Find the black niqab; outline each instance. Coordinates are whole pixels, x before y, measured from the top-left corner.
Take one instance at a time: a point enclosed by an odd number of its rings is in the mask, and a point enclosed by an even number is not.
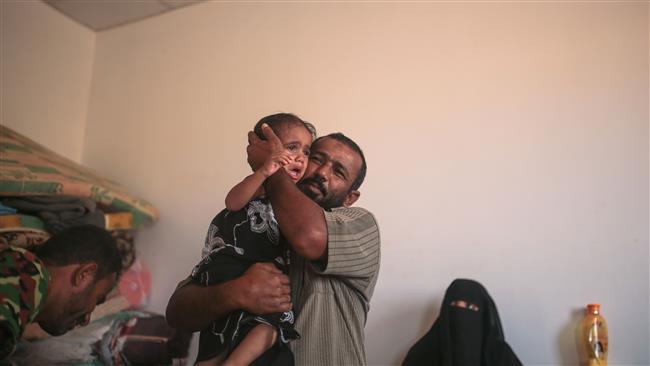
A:
[[[439,316],[431,328],[409,351],[402,366],[436,365],[445,366],[521,366],[522,364],[509,346],[505,341],[500,319],[494,302],[482,285],[476,281],[463,279],[455,279],[447,289],[441,308]]]

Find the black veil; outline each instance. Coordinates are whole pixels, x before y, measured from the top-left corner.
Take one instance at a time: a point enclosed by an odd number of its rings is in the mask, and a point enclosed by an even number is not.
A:
[[[455,279],[447,289],[438,317],[429,331],[411,347],[403,363],[403,366],[433,365],[448,366],[520,366],[523,365],[506,342],[497,309],[492,299],[484,287],[476,281],[464,279]]]

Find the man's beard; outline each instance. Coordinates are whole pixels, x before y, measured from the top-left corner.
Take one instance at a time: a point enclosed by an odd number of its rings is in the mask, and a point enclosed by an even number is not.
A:
[[[89,300],[95,285],[91,284],[79,294],[66,299],[66,303],[58,305],[61,311],[55,318],[48,321],[38,321],[40,327],[47,333],[53,336],[60,336],[70,331],[82,323],[86,313],[84,310],[83,303]]]
[[[69,331],[68,327],[63,326],[60,324],[53,324],[49,323],[39,322],[39,326],[47,333],[52,336],[59,336],[64,334],[68,332]]]
[[[327,189],[322,179],[317,176],[305,178],[300,182],[298,184],[299,189],[307,196],[323,208],[327,210],[334,208],[343,206],[343,203],[347,195],[342,195],[339,197],[332,195]],[[319,195],[311,190],[307,185],[313,185],[322,193]]]

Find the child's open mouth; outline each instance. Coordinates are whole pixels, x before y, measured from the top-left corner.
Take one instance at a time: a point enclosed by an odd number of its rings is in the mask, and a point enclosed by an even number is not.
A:
[[[290,168],[292,169],[288,169],[287,172],[292,180],[297,181],[300,179],[301,172],[299,168]]]

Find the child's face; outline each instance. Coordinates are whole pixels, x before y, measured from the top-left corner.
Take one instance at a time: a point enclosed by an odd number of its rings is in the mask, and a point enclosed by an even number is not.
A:
[[[287,172],[293,181],[296,182],[300,180],[304,174],[306,169],[312,140],[311,134],[304,126],[296,124],[292,124],[281,127],[278,136],[288,152],[292,155],[291,163],[290,163],[284,167]]]

